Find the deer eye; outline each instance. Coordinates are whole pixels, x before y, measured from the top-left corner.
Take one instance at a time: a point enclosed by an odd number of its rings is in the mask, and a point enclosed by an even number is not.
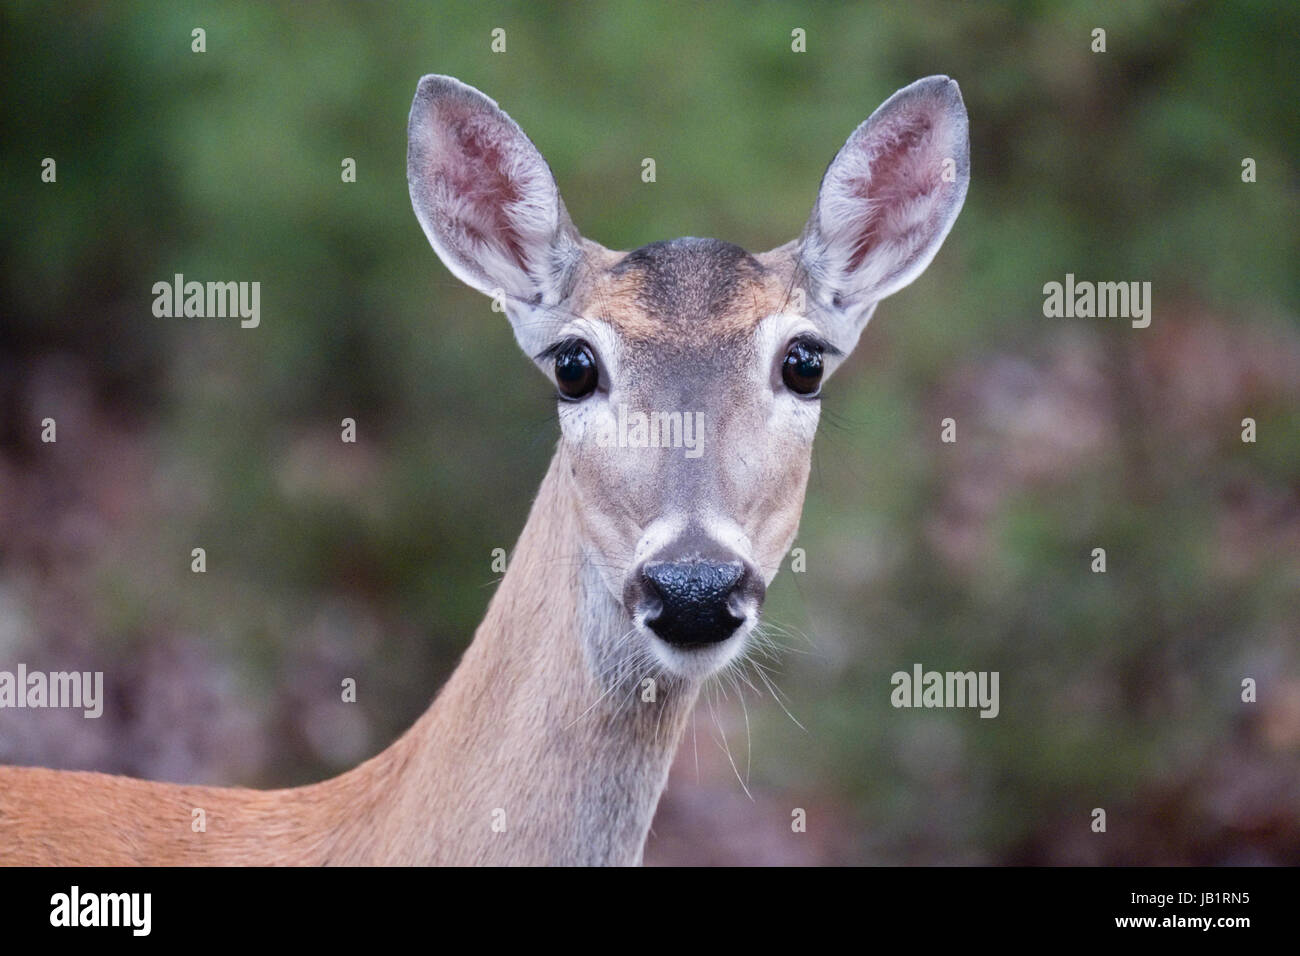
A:
[[[586,343],[578,341],[567,345],[555,355],[555,376],[558,388],[563,397],[570,400],[579,400],[592,392],[597,388],[599,378],[597,364],[590,348]]]
[[[789,347],[782,365],[782,377],[785,385],[797,394],[809,396],[817,393],[820,388],[823,372],[823,351],[818,345],[804,340],[796,340]]]

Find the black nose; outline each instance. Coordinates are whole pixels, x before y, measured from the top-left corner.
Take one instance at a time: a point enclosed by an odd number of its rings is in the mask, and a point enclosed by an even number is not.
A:
[[[696,560],[683,562],[648,562],[642,571],[647,597],[658,600],[658,608],[651,609],[645,623],[661,638],[674,645],[702,645],[718,643],[730,637],[745,618],[732,611],[730,597],[743,587],[746,571],[743,562],[719,562]]]

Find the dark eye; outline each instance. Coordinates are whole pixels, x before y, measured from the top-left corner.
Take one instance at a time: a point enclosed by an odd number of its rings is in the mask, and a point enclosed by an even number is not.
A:
[[[823,373],[823,356],[822,349],[814,344],[803,340],[797,340],[790,345],[782,365],[782,375],[784,383],[794,392],[801,395],[813,395],[819,390]]]
[[[555,355],[555,375],[558,388],[564,397],[571,400],[581,399],[595,390],[598,383],[598,371],[595,359],[589,346],[581,341],[566,346]]]

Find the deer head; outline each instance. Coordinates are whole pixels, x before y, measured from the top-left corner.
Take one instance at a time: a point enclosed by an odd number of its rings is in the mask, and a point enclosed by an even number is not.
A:
[[[958,85],[943,75],[922,79],[896,92],[850,135],[825,172],[810,218],[797,240],[757,256],[723,241],[692,238],[655,242],[628,253],[614,252],[578,234],[547,164],[517,124],[485,95],[451,77],[430,75],[420,81],[409,118],[408,181],[415,213],[435,251],[457,278],[502,302],[520,346],[554,384],[561,436],[558,455],[568,476],[583,554],[611,599],[625,612],[637,652],[679,679],[697,682],[739,656],[758,619],[764,595],[795,535],[803,503],[823,386],[852,350],[879,301],[913,281],[935,256],[963,204],[968,184],[968,122]],[[596,646],[587,652],[605,659],[616,649]]]

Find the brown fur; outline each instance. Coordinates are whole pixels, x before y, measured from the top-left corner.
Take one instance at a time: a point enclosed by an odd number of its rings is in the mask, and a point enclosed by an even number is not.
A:
[[[764,317],[779,311],[788,304],[792,271],[782,259],[771,260],[772,268],[738,247],[714,240],[682,239],[648,245],[630,253],[612,253],[601,248],[593,260],[589,249],[590,278],[572,299],[585,305],[589,313],[612,324],[622,338],[635,343],[677,349],[716,347],[720,341],[746,337]]]

